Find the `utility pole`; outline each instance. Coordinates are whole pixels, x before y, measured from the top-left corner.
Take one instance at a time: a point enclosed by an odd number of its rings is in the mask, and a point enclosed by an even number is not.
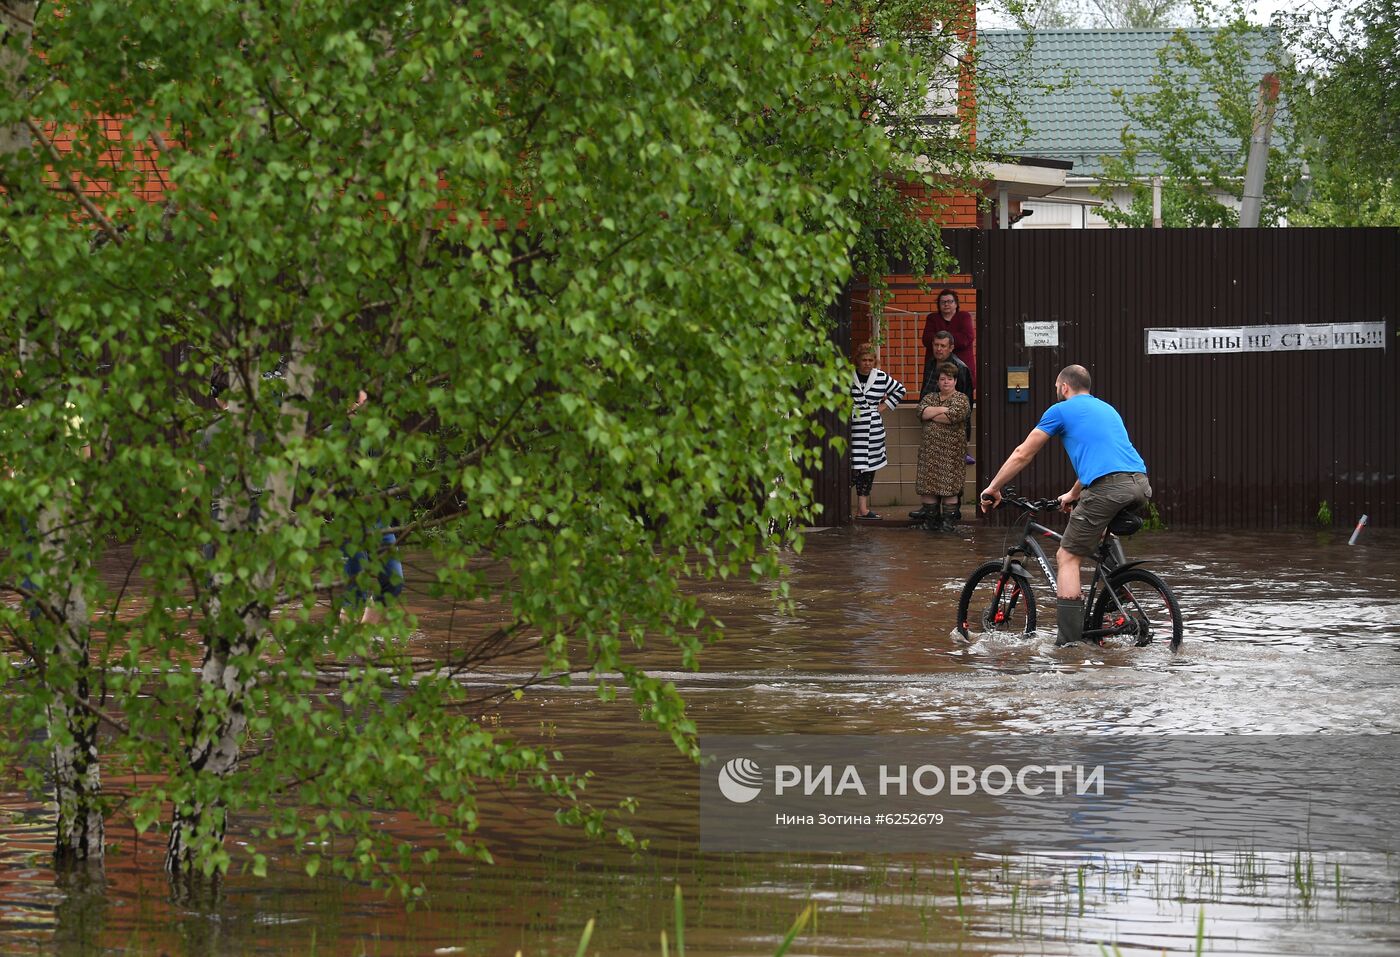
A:
[[[1239,221],[1241,228],[1255,228],[1259,225],[1272,124],[1276,111],[1279,83],[1277,76],[1272,72],[1265,75],[1259,85],[1259,94],[1254,113],[1253,129],[1246,169],[1245,182]]]

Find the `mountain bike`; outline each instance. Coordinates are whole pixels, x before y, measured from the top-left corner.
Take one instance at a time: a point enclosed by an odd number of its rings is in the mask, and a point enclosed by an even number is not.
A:
[[[1128,562],[1121,541],[1141,528],[1144,520],[1128,507],[1115,516],[1092,559],[1096,570],[1085,598],[1084,640],[1107,646],[1144,646],[1164,639],[1173,652],[1179,649],[1184,635],[1179,603],[1167,584],[1140,561]],[[1019,507],[1026,514],[1013,523],[1004,558],[981,564],[966,580],[958,602],[957,629],[965,639],[975,627],[984,633],[1023,634],[1035,631],[1037,621],[1036,595],[1024,560],[1034,560],[1048,582],[1052,598],[1056,593],[1055,565],[1040,542],[1042,538],[1058,543],[1062,534],[1034,520],[1037,513],[1059,508],[1059,499],[1026,500],[1009,487],[1003,491],[1003,503]]]

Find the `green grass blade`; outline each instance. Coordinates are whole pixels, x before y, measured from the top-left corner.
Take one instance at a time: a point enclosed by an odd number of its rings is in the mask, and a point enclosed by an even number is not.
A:
[[[953,864],[953,870],[954,888],[956,897],[957,911],[960,923],[966,926],[967,920],[964,910],[963,902],[961,872],[958,859],[954,857]]]
[[[773,957],[783,957],[798,935],[814,915],[815,904],[809,904],[799,915],[776,951]]]
[[[576,953],[576,957],[585,957],[586,950],[595,927],[595,918],[590,918],[586,924],[580,939]]]
[[[677,884],[675,890],[675,932],[677,957],[684,957],[685,953],[684,938],[684,919],[683,898],[681,886]]]

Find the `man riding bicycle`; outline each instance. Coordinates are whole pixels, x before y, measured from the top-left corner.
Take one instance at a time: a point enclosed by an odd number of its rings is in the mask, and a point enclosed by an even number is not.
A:
[[[1057,645],[1066,645],[1082,640],[1084,613],[1080,566],[1082,560],[1092,555],[1111,519],[1126,507],[1144,505],[1151,496],[1145,464],[1129,438],[1121,417],[1112,406],[1091,395],[1091,378],[1082,365],[1069,365],[1055,379],[1057,403],[1046,410],[1038,424],[1007,459],[980,497],[983,513],[1001,503],[1001,490],[1034,458],[1052,436],[1061,435],[1078,480],[1070,491],[1059,497],[1060,509],[1069,513],[1077,501],[1057,554]]]

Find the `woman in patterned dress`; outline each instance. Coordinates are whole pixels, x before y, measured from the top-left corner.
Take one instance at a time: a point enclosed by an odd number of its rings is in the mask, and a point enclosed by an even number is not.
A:
[[[971,413],[967,398],[956,389],[958,370],[951,362],[938,366],[938,391],[929,393],[918,405],[919,417],[924,422],[917,462],[916,491],[926,501],[933,500],[922,509],[929,515],[929,528],[935,531],[953,530],[957,525],[959,496],[965,481],[966,466],[963,457],[966,445],[962,425]],[[941,503],[941,515],[932,514],[936,506],[932,502]]]
[[[885,429],[880,408],[882,404],[893,410],[897,407],[905,393],[904,386],[887,373],[875,367],[875,352],[873,346],[866,342],[855,350],[856,366],[851,388],[853,411],[851,423],[851,484],[856,490],[858,503],[856,518],[876,521],[881,517],[870,509],[869,502],[875,471],[888,464]]]

